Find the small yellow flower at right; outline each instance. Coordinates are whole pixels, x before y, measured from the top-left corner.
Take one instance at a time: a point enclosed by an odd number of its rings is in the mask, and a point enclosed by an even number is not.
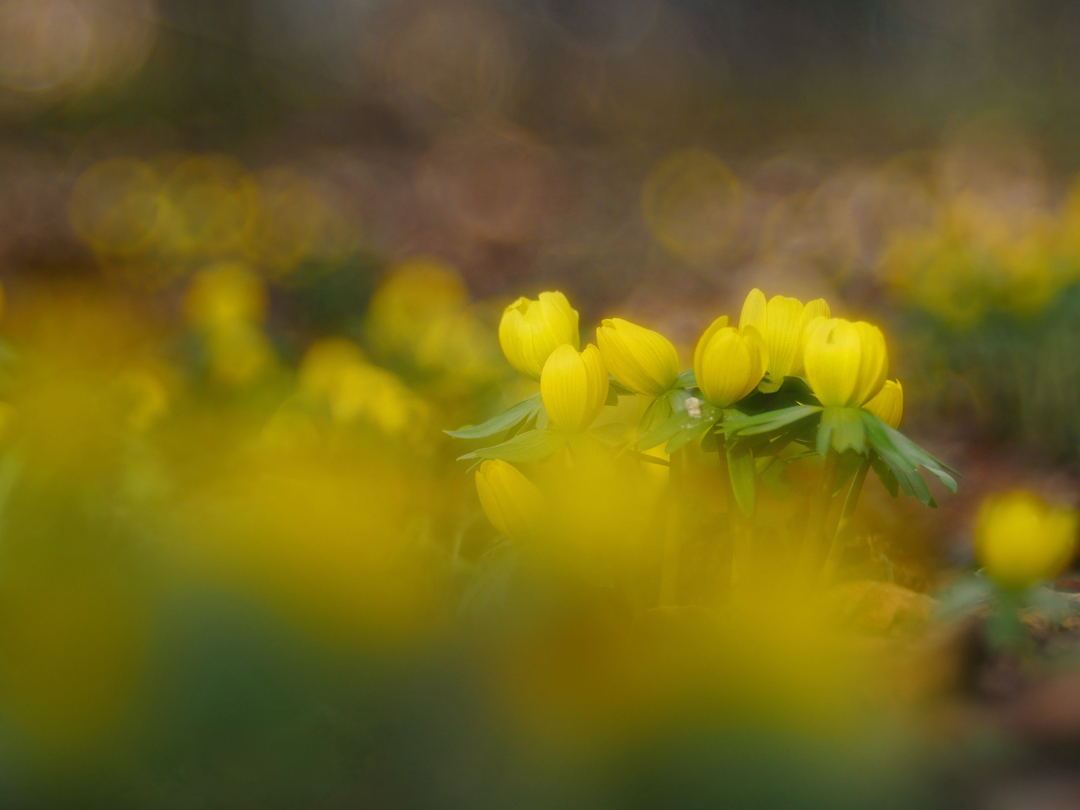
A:
[[[767,301],[761,290],[755,288],[748,294],[741,311],[739,327],[754,326],[765,340],[769,356],[768,374],[773,384],[778,387],[786,376],[796,375],[802,372],[804,346],[804,337],[807,325],[817,317],[827,318],[831,315],[829,305],[822,298],[804,304],[797,299],[777,295]]]
[[[615,380],[628,389],[636,393],[653,396],[659,396],[673,387],[679,374],[678,356],[673,344],[661,334],[619,318],[604,320],[597,330],[597,343],[608,371]]]
[[[591,344],[580,352],[567,343],[555,349],[547,360],[540,381],[541,395],[544,406],[552,424],[558,429],[568,433],[576,433],[586,430],[596,419],[606,402],[609,386],[608,372],[598,348]]]
[[[1014,590],[1025,589],[1042,580],[1055,577],[1063,571],[1075,556],[1078,520],[1077,512],[1070,508],[1052,505],[1030,492],[1016,491],[1000,495],[993,495],[984,500],[977,517],[975,545],[977,556],[987,575],[1002,587]]]
[[[887,380],[878,394],[865,403],[864,408],[876,416],[889,427],[896,429],[901,421],[903,410],[903,390],[899,381]]]
[[[822,405],[826,407],[860,407],[877,394],[884,385],[888,369],[888,358],[884,338],[879,328],[865,322],[851,322],[844,319],[815,318],[807,327],[804,361],[806,378]]]
[[[694,367],[697,384],[705,398],[717,407],[726,408],[753,392],[762,379],[769,362],[769,355],[764,339],[753,325],[738,329],[728,326],[728,316],[720,316],[703,334],[695,350]]]
[[[541,492],[529,479],[510,463],[502,460],[487,460],[482,463],[476,474],[476,487],[481,506],[492,525],[502,533],[514,539],[528,538],[537,532],[538,524],[543,516],[543,498]]]
[[[506,358],[515,369],[534,380],[539,380],[546,361],[555,349],[562,345],[569,345],[576,350],[580,346],[579,317],[562,292],[544,292],[534,301],[521,297],[506,308],[499,325],[499,341]]]

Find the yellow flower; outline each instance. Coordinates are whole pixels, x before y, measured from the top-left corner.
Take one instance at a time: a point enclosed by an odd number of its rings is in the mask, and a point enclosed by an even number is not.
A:
[[[543,500],[540,490],[514,466],[503,460],[489,460],[482,463],[476,474],[476,486],[481,506],[493,526],[505,535],[517,539],[529,537],[535,533],[543,512]]]
[[[570,433],[583,431],[589,427],[601,411],[607,398],[609,385],[608,374],[599,350],[591,344],[579,353],[572,345],[564,344],[553,351],[545,364],[540,381],[541,395],[547,414],[555,427]]]
[[[222,328],[231,328],[240,323],[259,323],[265,319],[267,308],[267,295],[263,282],[249,267],[239,263],[219,263],[201,271],[195,275],[185,297],[185,313],[189,322],[195,328],[206,331]]]
[[[878,328],[864,322],[852,322],[842,319],[815,318],[808,326],[804,359],[806,378],[823,406],[860,407],[879,392],[884,384],[888,368],[888,360],[884,337]]]
[[[1078,517],[1074,509],[1050,505],[1030,492],[1017,491],[1001,495],[992,495],[983,502],[976,523],[976,551],[987,575],[1003,588],[1024,589],[1043,579],[1054,577],[1066,567],[1075,554]]]
[[[725,408],[752,392],[761,381],[769,361],[769,353],[763,338],[754,326],[738,329],[728,326],[728,316],[722,316],[712,323],[700,339],[695,351],[694,367],[697,383],[705,398],[718,407]]]
[[[897,428],[901,420],[903,411],[903,390],[899,381],[887,380],[878,394],[865,403],[863,407],[879,418],[883,422],[893,428]]]
[[[799,374],[802,370],[806,328],[811,321],[818,317],[828,318],[831,314],[828,304],[822,299],[817,299],[805,305],[797,299],[778,295],[767,301],[761,291],[755,287],[748,295],[743,305],[739,324],[740,328],[754,326],[762,336],[768,349],[769,361],[767,371],[773,384],[778,387],[784,377]]]
[[[521,297],[505,309],[499,328],[499,341],[506,358],[515,369],[529,377],[539,380],[546,361],[557,347],[568,344],[576,350],[580,345],[578,315],[561,292],[546,292],[540,294],[538,300],[534,301]]]
[[[674,385],[679,373],[678,357],[675,348],[669,340],[660,334],[622,319],[605,319],[597,330],[597,343],[604,362],[612,377],[625,387],[637,393],[658,396],[668,390]]]

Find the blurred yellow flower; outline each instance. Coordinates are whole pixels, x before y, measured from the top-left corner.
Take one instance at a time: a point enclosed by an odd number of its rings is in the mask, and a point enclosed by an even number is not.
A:
[[[521,297],[506,308],[499,325],[499,341],[506,358],[515,369],[529,377],[539,380],[547,359],[558,346],[569,345],[576,351],[580,345],[580,336],[578,326],[578,315],[561,292],[543,292],[536,301]]]
[[[678,356],[673,344],[661,334],[619,318],[604,320],[597,330],[597,343],[605,364],[612,377],[623,386],[637,393],[655,396],[662,394],[673,386],[679,373]]]
[[[903,411],[903,390],[899,381],[887,380],[878,394],[865,403],[863,407],[879,418],[883,422],[893,428],[897,428],[901,420]]]
[[[261,279],[246,265],[233,262],[214,264],[196,274],[189,287],[184,301],[186,317],[192,326],[205,331],[234,325],[241,322],[256,323],[264,319],[267,307],[267,295]]]
[[[852,322],[842,319],[817,318],[808,325],[804,361],[807,380],[823,406],[859,407],[878,393],[884,384],[888,368],[888,360],[884,337],[879,329],[865,322]]]
[[[264,377],[276,364],[277,358],[274,348],[269,339],[259,326],[244,321],[214,329],[207,337],[207,351],[210,371],[215,380],[228,386],[241,387],[253,384]]]
[[[987,575],[1003,588],[1024,589],[1043,579],[1054,577],[1066,567],[1075,555],[1078,515],[1074,509],[1049,504],[1030,492],[1016,491],[990,496],[984,500],[977,517],[975,545],[977,555]]]
[[[748,294],[741,311],[739,327],[754,326],[762,336],[768,349],[769,363],[767,370],[774,389],[779,387],[784,377],[800,373],[802,369],[806,327],[816,317],[830,317],[829,305],[822,299],[817,299],[805,305],[797,299],[777,295],[767,301],[761,290],[755,288]]]
[[[333,337],[318,340],[309,347],[300,364],[298,372],[298,386],[301,393],[307,396],[326,396],[336,384],[343,370],[354,365],[363,364],[367,362],[362,350],[353,342],[345,338]]]
[[[750,326],[740,329],[728,326],[728,316],[722,316],[713,322],[698,342],[695,353],[694,367],[697,383],[705,398],[718,407],[725,408],[745,397],[757,387],[764,374],[769,362],[769,353],[764,339],[755,327]]]
[[[482,508],[494,527],[509,537],[520,539],[535,535],[543,513],[543,498],[539,489],[513,465],[501,460],[487,460],[482,463],[476,474],[476,488]]]
[[[580,432],[588,428],[600,413],[606,401],[609,386],[608,373],[599,350],[591,344],[579,353],[571,344],[563,344],[553,351],[545,364],[540,381],[542,399],[547,413],[555,427],[570,433]]]
[[[434,323],[461,312],[468,303],[468,292],[460,276],[454,268],[440,261],[424,257],[415,257],[393,268],[374,293],[368,310],[366,328],[368,339],[376,356],[399,356],[414,361],[418,346],[426,339]]]

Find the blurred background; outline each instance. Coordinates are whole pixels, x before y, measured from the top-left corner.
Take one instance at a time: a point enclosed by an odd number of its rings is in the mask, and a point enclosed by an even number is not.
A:
[[[906,393],[905,431],[965,473],[961,493],[932,514],[869,491],[859,520],[877,555],[870,576],[927,594],[971,561],[971,514],[985,491],[1021,484],[1075,504],[1080,426],[1080,8],[1064,0],[489,0],[0,0],[0,442],[0,805],[13,808],[680,807],[1075,807],[1080,690],[1018,706],[955,700],[962,646],[932,656],[891,625],[860,640],[904,661],[870,675],[789,595],[772,595],[736,621],[623,623],[619,606],[559,602],[551,581],[517,589],[489,555],[492,535],[444,429],[481,421],[532,392],[503,361],[495,334],[502,307],[518,296],[558,289],[578,308],[587,341],[601,317],[623,316],[670,336],[687,368],[697,336],[718,314],[736,315],[748,290],[830,301],[834,313],[879,322]]]

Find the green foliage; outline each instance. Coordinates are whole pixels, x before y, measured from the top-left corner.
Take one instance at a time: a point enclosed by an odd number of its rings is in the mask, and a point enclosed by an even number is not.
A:
[[[499,444],[478,449],[459,457],[459,460],[480,458],[485,460],[498,459],[510,462],[522,462],[539,460],[552,454],[567,441],[566,434],[556,431],[544,429],[535,429],[525,431]]]
[[[462,439],[477,439],[489,437],[504,433],[520,425],[537,416],[543,407],[540,394],[537,393],[520,402],[509,409],[477,426],[469,426],[453,431],[444,431],[451,437]]]

